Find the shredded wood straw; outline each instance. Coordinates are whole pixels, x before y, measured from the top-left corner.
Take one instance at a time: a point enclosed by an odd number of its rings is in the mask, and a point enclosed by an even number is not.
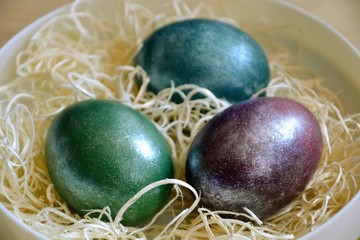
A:
[[[288,239],[300,237],[323,223],[334,215],[359,191],[360,175],[360,114],[344,115],[337,97],[321,84],[321,80],[308,71],[289,64],[288,52],[280,47],[272,47],[268,54],[271,61],[272,80],[265,90],[268,96],[285,96],[306,105],[316,116],[322,128],[325,147],[321,162],[314,177],[301,196],[275,216],[262,222],[247,208],[247,214],[241,213],[249,222],[229,217],[240,214],[205,209],[198,206],[199,196],[193,188],[184,181],[184,168],[188,146],[201,127],[217,113],[229,106],[229,102],[216,98],[209,90],[192,85],[174,86],[155,95],[145,90],[150,80],[142,69],[132,65],[132,59],[145,37],[158,27],[175,20],[204,16],[238,24],[231,19],[217,16],[215,11],[202,2],[192,10],[183,0],[164,3],[155,13],[140,5],[123,1],[116,1],[111,18],[99,15],[96,10],[91,10],[92,1],[77,1],[72,5],[70,13],[53,18],[34,34],[26,48],[17,55],[17,78],[0,87],[0,182],[0,202],[16,216],[32,228],[50,238],[59,239],[213,239]],[[115,219],[111,219],[109,208],[90,210],[101,214],[100,218],[80,217],[70,211],[49,180],[44,157],[44,140],[48,126],[54,116],[70,104],[90,98],[118,100],[138,110],[155,122],[166,138],[171,148],[176,171],[175,179],[165,180],[153,183],[142,190],[120,209]],[[162,184],[173,184],[173,196],[166,207],[148,224],[139,228],[122,226],[120,222],[127,208],[147,191]],[[169,100],[175,92],[184,98],[184,103],[176,104]],[[134,79],[137,74],[142,75],[143,83],[139,89]],[[207,98],[191,100],[191,96],[200,92]],[[109,221],[100,221],[101,216],[107,217]],[[183,90],[190,90],[187,95]]]

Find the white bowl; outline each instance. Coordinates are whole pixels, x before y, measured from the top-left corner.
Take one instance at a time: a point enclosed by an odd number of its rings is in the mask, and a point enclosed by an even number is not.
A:
[[[314,71],[320,76],[326,79],[326,85],[333,90],[342,89],[345,94],[339,95],[347,112],[360,112],[360,66],[360,52],[351,43],[335,30],[319,19],[310,15],[304,11],[282,1],[273,0],[267,1],[227,0],[226,4],[220,0],[209,0],[209,4],[222,11],[239,22],[245,22],[257,24],[266,21],[271,25],[279,26],[284,25],[297,25],[302,32],[303,54],[299,64]],[[302,237],[301,240],[320,239],[334,240],[343,239],[353,240],[360,236],[360,192],[358,192],[348,204],[329,220],[311,232]],[[7,43],[3,47],[0,51],[0,71],[2,75],[0,84],[12,80],[15,73],[15,56],[26,44],[30,36],[43,24],[52,17],[68,11],[71,6],[67,5],[42,17],[21,31]],[[0,230],[2,239],[46,239],[19,220],[0,203]],[[299,34],[289,31],[285,31],[281,33],[277,32],[274,37],[283,44],[287,45],[295,55]],[[159,0],[136,0],[151,9],[155,9],[163,1]],[[110,1],[98,1],[97,10],[106,12],[112,7]],[[190,0],[189,5],[196,4],[197,0]],[[219,9],[216,5],[222,5]]]

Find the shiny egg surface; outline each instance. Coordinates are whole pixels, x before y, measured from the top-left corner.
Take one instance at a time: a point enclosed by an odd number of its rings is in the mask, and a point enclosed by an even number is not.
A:
[[[191,19],[172,23],[157,30],[153,33],[144,41],[143,46],[137,54],[135,58],[135,65],[141,66],[146,72],[150,78],[149,90],[156,93],[165,88],[171,87],[171,81],[177,86],[185,84],[195,84],[201,87],[205,87],[214,93],[217,97],[226,99],[231,102],[236,102],[250,98],[254,93],[263,88],[268,84],[270,75],[269,64],[265,53],[259,44],[249,35],[237,27],[217,20],[203,19]],[[176,102],[181,102],[181,99],[174,98]]]
[[[244,207],[248,208],[260,218],[265,218],[275,213],[295,199],[304,189],[316,170],[322,154],[323,145],[320,127],[314,115],[304,106],[299,103],[289,99],[274,97],[263,97],[245,101],[231,106],[213,118],[199,131],[192,144],[189,151],[186,166],[186,180],[201,193],[201,205],[212,210],[225,210],[237,212],[243,212]]]
[[[132,197],[145,186],[156,181],[173,177],[173,165],[170,150],[164,138],[154,124],[137,111],[116,101],[104,100],[89,100],[76,103],[66,108],[54,118],[48,130],[45,146],[45,156],[50,177],[56,189],[71,208],[81,215],[85,214],[87,210],[109,207],[114,218],[121,207]],[[126,211],[121,222],[125,225],[134,225],[141,224],[156,214],[167,202],[171,189],[170,185],[165,185],[154,189],[144,195]]]

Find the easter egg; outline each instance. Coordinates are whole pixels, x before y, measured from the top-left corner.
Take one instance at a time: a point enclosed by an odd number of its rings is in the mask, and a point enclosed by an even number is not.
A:
[[[224,210],[236,212],[244,212],[243,207],[248,208],[260,218],[265,218],[275,213],[293,201],[304,189],[316,170],[321,157],[323,147],[321,130],[316,118],[306,107],[295,101],[289,99],[264,97],[244,101],[228,108],[214,117],[199,131],[190,148],[186,164],[186,179],[193,187],[201,193],[201,205],[212,210]]]
[[[141,66],[146,72],[150,79],[149,90],[155,93],[171,86],[171,81],[176,86],[187,84],[194,84],[208,89],[214,93],[217,97],[226,99],[231,102],[236,102],[241,101],[250,97],[259,90],[267,86],[270,77],[269,64],[265,53],[258,43],[249,35],[237,27],[220,21],[207,19],[191,19],[172,23],[161,28],[152,33],[144,42],[142,47],[135,57],[135,65]],[[181,102],[178,96],[174,101]]]
[[[72,210],[83,216],[88,210],[110,207],[112,219],[114,218],[121,207],[142,188],[156,181],[173,177],[173,165],[170,150],[163,136],[153,123],[137,111],[119,102],[107,100],[87,100],[70,105],[55,117],[48,130],[45,145],[45,156],[49,175],[56,189]],[[167,203],[171,189],[170,185],[155,188],[144,195],[126,211],[121,222],[125,225],[136,225],[141,224],[150,219]]]

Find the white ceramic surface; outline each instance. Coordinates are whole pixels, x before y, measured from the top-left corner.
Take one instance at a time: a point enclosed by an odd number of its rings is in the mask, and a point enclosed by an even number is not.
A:
[[[271,0],[267,1],[261,0],[252,1],[242,0],[208,0],[208,4],[213,4],[215,9],[222,11],[239,22],[246,22],[254,24],[265,22],[270,25],[278,26],[295,25],[301,29],[301,38],[303,49],[302,57],[299,64],[311,69],[326,80],[326,85],[331,89],[335,90],[342,89],[344,94],[339,95],[348,112],[360,112],[360,52],[350,42],[321,20],[283,1]],[[353,240],[360,236],[360,191],[343,209],[327,222],[301,238],[302,240],[319,239],[336,240],[340,239],[347,240]],[[31,34],[50,18],[65,12],[69,10],[69,6],[65,6],[39,19],[20,32],[0,49],[0,84],[11,80],[14,75],[15,66],[14,61],[17,52],[24,47]],[[21,222],[0,204],[0,239],[29,240],[46,239]],[[296,54],[299,34],[291,32],[273,33],[275,39],[287,46]],[[98,1],[96,7],[98,11],[107,12],[111,7],[111,1]],[[159,0],[136,0],[154,10],[163,1]],[[197,4],[197,0],[189,0],[190,5]]]

